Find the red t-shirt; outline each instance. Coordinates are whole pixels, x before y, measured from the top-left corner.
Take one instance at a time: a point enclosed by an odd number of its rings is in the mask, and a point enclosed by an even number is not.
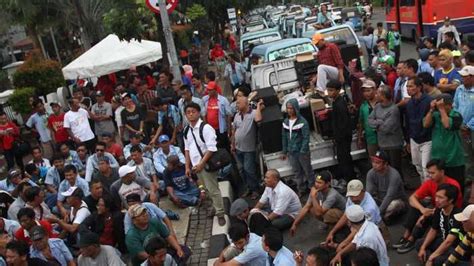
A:
[[[10,150],[13,148],[13,144],[15,140],[15,138],[19,136],[19,130],[17,126],[12,122],[6,122],[8,123],[4,125],[0,125],[0,131],[4,131],[9,130],[11,133],[7,135],[0,135],[0,146],[5,150]]]
[[[210,97],[208,101],[207,110],[207,123],[210,125],[215,129],[219,129],[219,105],[217,97],[216,98]]]
[[[435,197],[438,186],[438,184],[431,179],[430,179],[426,181],[415,191],[415,195],[420,199],[423,199],[427,197],[431,197],[431,200],[434,207],[435,205]],[[455,180],[451,178],[446,176],[446,179],[444,183],[450,184],[458,188],[458,197],[456,203],[456,207],[461,208],[462,206],[462,194],[460,190],[460,186],[458,182]]]
[[[45,229],[45,230],[48,234],[49,238],[57,238],[58,236],[57,234],[53,233],[52,227],[50,223],[49,222],[44,220],[41,220],[37,222],[37,225],[39,225]],[[25,236],[25,229],[22,227],[20,227],[15,233],[15,238],[18,240],[26,242],[29,245],[33,244],[29,236]]]
[[[234,36],[232,34],[229,38],[229,46],[231,50],[235,50],[237,49],[236,40]]]
[[[387,84],[390,88],[392,92],[393,94],[393,92],[398,75],[397,75],[396,71],[393,70],[388,73],[386,78],[387,80]]]
[[[104,229],[101,235],[100,236],[100,244],[106,245],[115,246],[116,243],[114,235],[113,220],[111,219],[106,220],[104,225]]]
[[[60,115],[51,114],[48,119],[48,125],[49,127],[54,129],[54,135],[55,141],[59,143],[67,141],[69,139],[69,135],[67,131],[64,127],[64,119],[65,113],[61,113]]]
[[[116,159],[120,158],[123,154],[123,152],[122,148],[119,144],[115,143],[113,143],[110,147],[106,148],[106,152],[108,152],[112,154]]]

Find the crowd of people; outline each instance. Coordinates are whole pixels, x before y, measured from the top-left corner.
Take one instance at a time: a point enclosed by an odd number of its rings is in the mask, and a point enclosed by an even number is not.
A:
[[[395,27],[387,31],[383,28],[367,30],[366,46],[370,55],[371,68],[364,72],[351,63],[348,77],[338,47],[316,33],[312,40],[318,48],[318,72],[312,81],[313,89],[332,105],[331,124],[338,163],[336,171],[312,172],[309,122],[301,115],[298,100],[289,100],[286,104],[286,117],[282,122],[282,159],[291,166],[296,186],[291,188],[276,169],[269,169],[261,179],[257,170],[257,132],[265,106],[264,100],[250,106],[247,70],[236,55],[226,56],[218,45],[211,53],[211,60],[228,59],[221,71],[201,74],[182,69],[182,80],[176,80],[170,72],[141,67],[102,77],[94,87],[91,82],[77,82],[67,107],[58,102],[45,103],[39,98],[31,98],[32,113],[25,124],[37,137],[38,146],[29,149],[32,160],[25,164],[20,149],[24,143],[18,126],[4,113],[0,113],[0,145],[7,162],[8,176],[0,182],[0,234],[0,265],[147,265],[185,265],[192,252],[190,248],[178,242],[171,220],[177,215],[159,208],[160,199],[166,196],[179,208],[199,206],[208,198],[212,202],[209,212],[221,227],[226,224],[224,203],[217,179],[226,175],[224,169],[210,168],[210,160],[221,150],[227,150],[235,160],[229,167],[238,167],[244,188],[230,208],[231,223],[228,236],[233,244],[223,250],[214,265],[391,265],[387,250],[394,247],[400,255],[417,248],[419,261],[427,265],[472,265],[471,255],[474,245],[474,191],[469,198],[466,176],[472,178],[473,168],[466,169],[466,163],[473,162],[474,118],[474,44],[460,42],[454,33],[445,29],[436,46],[431,38],[424,39],[419,51],[420,58],[400,60],[400,36]],[[306,252],[290,250],[284,246],[282,231],[289,230],[290,235],[304,234],[298,227],[308,214],[316,219],[313,223],[328,233],[324,242]],[[372,167],[365,176],[355,168],[350,154],[354,129],[351,124],[357,124],[357,147],[366,149]],[[410,195],[407,179],[402,165],[403,157],[409,158],[419,176],[419,184]],[[397,242],[391,243],[388,225],[403,214],[405,231]],[[217,75],[228,78],[234,91],[233,101],[229,101],[216,79]],[[352,104],[340,92],[346,83],[351,85]],[[348,181],[345,188],[332,187],[335,179]]]

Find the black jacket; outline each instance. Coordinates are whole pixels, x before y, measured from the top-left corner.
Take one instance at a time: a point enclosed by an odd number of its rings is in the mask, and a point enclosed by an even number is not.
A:
[[[79,233],[90,231],[95,233],[99,235],[99,237],[103,233],[105,225],[105,216],[100,215],[96,212],[94,212],[81,223],[79,229]],[[122,253],[126,253],[125,237],[124,226],[124,217],[123,213],[119,212],[113,212],[112,214],[113,228],[114,236],[117,243],[117,247]]]

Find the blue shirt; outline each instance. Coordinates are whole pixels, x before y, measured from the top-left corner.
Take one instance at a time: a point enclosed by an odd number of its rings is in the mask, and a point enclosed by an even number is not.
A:
[[[76,168],[78,172],[84,171],[85,167],[80,158],[77,152],[73,150],[70,150],[69,155],[66,159],[65,157],[65,165],[70,164],[74,165]]]
[[[244,248],[243,252],[236,256],[233,260],[237,261],[239,264],[247,266],[265,266],[266,264],[267,253],[263,250],[261,237],[253,233],[249,233],[249,239],[247,244]]]
[[[386,245],[381,233],[377,225],[370,221],[366,220],[355,236],[352,242],[356,245],[357,248],[363,247],[367,247],[375,251],[379,262],[380,266],[389,266],[389,258],[388,258]]]
[[[58,238],[49,238],[48,241],[49,247],[51,251],[52,256],[59,262],[61,266],[67,266],[68,262],[73,260],[73,257],[67,246],[65,244],[63,240]],[[32,246],[30,246],[30,257],[33,258],[38,258],[47,261],[45,257],[42,253],[42,252],[36,249]]]
[[[169,149],[169,153],[167,155],[163,152],[162,148],[157,149],[157,150],[153,155],[153,160],[155,168],[158,173],[162,175],[164,172],[167,166],[167,159],[168,157],[173,155],[178,156],[180,162],[184,164],[185,164],[185,158],[179,147],[174,146],[170,145]]]
[[[227,132],[227,116],[231,116],[232,112],[229,101],[223,96],[222,95],[218,95],[219,113],[218,122],[219,120],[219,133],[222,133]],[[205,109],[206,111],[208,107],[209,95],[205,95],[202,99],[204,103]]]
[[[420,99],[416,99],[412,97],[407,104],[406,109],[407,124],[409,137],[419,144],[426,142],[431,140],[431,128],[423,128],[423,121],[424,117],[427,113],[429,111],[432,98],[423,92]]]
[[[454,109],[459,112],[462,116],[463,120],[463,124],[470,128],[471,131],[474,131],[474,87],[469,88],[471,89],[466,89],[464,85],[460,85],[457,89],[455,94],[454,101]]]
[[[167,217],[165,212],[154,204],[149,202],[144,202],[140,204],[145,208],[146,208],[147,212],[149,215],[149,219],[153,218],[164,223],[163,219]],[[126,234],[130,228],[132,225],[132,221],[128,213],[128,212],[125,213],[124,222],[124,230]]]
[[[365,213],[367,220],[372,222],[378,225],[381,221],[381,217],[379,208],[372,196],[366,191],[363,199],[359,205],[362,207]],[[350,197],[348,197],[346,204],[346,209],[350,206],[355,204],[351,201]]]
[[[51,137],[49,129],[47,127],[47,122],[48,116],[46,113],[42,114],[35,113],[27,120],[26,125],[27,127],[32,128],[34,127],[40,136],[40,139],[42,143],[48,142],[52,140]]]
[[[269,255],[267,255],[266,266],[296,266],[296,264],[293,257],[293,253],[287,248],[283,246],[277,253],[273,261]]]
[[[53,166],[48,171],[45,180],[45,184],[50,185],[57,189],[58,188],[62,178],[61,177],[57,168]],[[63,177],[64,179],[64,176]]]
[[[323,15],[321,11],[320,13],[319,11],[317,19],[317,24],[321,24],[325,23],[331,19],[332,17],[332,16],[331,12],[326,12],[326,16]]]
[[[77,176],[76,179],[76,181],[74,185],[75,186],[82,189],[83,193],[84,193],[84,197],[86,197],[90,194],[88,182],[79,176]],[[67,180],[63,180],[59,185],[57,196],[57,200],[60,201],[64,201],[65,197],[60,193],[66,192],[71,186],[70,184]]]
[[[230,63],[226,65],[224,72],[224,76],[229,78],[233,86],[236,86],[245,82],[246,69],[245,68],[241,63],[235,62],[234,66],[233,68],[231,64]]]
[[[85,178],[86,182],[90,182],[92,178],[92,174],[93,174],[95,170],[98,170],[99,159],[96,154],[92,154],[87,160]],[[110,165],[111,168],[117,168],[120,166],[119,165],[114,156],[108,152],[104,152],[104,156],[108,158]]]
[[[427,61],[421,61],[421,59],[418,60],[418,65],[419,65],[417,73],[419,73],[426,72],[432,74],[434,70]]]
[[[174,125],[172,126],[176,126],[180,124],[181,119],[179,111],[175,105],[169,104],[168,105],[168,109],[166,112],[160,111],[158,113],[158,123],[159,125],[163,125],[163,119],[166,117],[171,118],[171,121],[172,119]]]
[[[184,167],[182,166],[176,169],[175,169],[171,172],[167,170],[164,175],[163,178],[166,186],[169,187],[173,187],[173,189],[175,189],[179,191],[184,191],[188,189],[190,185],[190,181],[188,176],[186,176]]]
[[[14,191],[17,186],[18,185],[16,185],[12,183],[7,181],[9,179],[7,178],[6,178],[0,181],[0,190],[6,191],[6,192],[10,193]],[[38,185],[31,180],[29,180],[28,183],[32,186],[36,186]]]
[[[129,157],[130,159],[131,153],[130,151],[133,145],[134,144],[129,143],[123,148],[123,152],[124,156],[128,161]],[[143,152],[143,158],[144,157],[151,159],[153,159],[153,153],[150,151],[145,151],[147,152]],[[140,143],[139,145],[142,150],[143,151],[147,145],[143,144],[145,143]]]
[[[462,78],[457,69],[453,66],[451,70],[449,72],[445,72],[443,69],[439,69],[434,72],[435,85],[440,84],[438,83],[447,84],[451,84],[455,83],[460,84],[462,83]],[[454,95],[454,91],[451,91],[450,94]]]
[[[148,158],[144,157],[143,158],[143,162],[139,165],[136,164],[135,161],[131,160],[126,164],[130,166],[135,166],[137,167],[135,172],[137,177],[148,179],[153,182],[152,176],[157,174],[156,173],[152,160]]]

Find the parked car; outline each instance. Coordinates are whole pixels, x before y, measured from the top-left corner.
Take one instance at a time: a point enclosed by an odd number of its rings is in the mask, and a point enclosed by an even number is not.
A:
[[[251,54],[259,56],[263,62],[269,62],[285,58],[290,58],[294,57],[299,54],[311,52],[316,55],[317,49],[308,38],[291,38],[289,39],[284,39],[264,44],[257,46],[252,50]]]

